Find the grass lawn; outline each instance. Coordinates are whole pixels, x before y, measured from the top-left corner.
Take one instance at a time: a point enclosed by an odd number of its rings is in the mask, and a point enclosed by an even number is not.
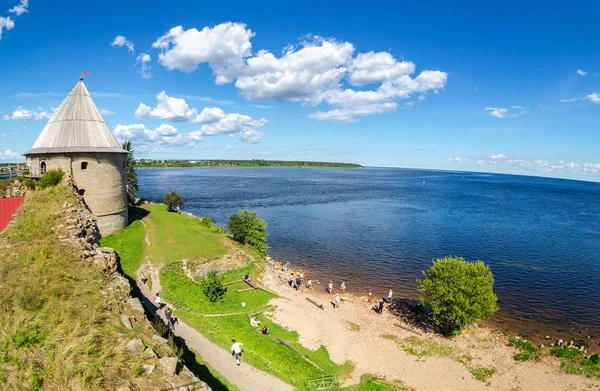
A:
[[[193,260],[206,260],[223,257],[227,252],[227,248],[221,241],[226,240],[226,235],[209,232],[208,228],[199,221],[186,215],[168,212],[166,205],[158,204],[148,204],[143,207],[150,213],[144,220],[148,227],[148,236],[151,243],[148,255],[154,264],[168,264],[181,261],[182,259]]]
[[[196,329],[212,341],[228,350],[233,337],[243,343],[245,351],[242,359],[257,368],[273,374],[295,386],[301,386],[306,379],[320,376],[325,374],[306,361],[292,349],[259,333],[251,327],[245,313],[268,308],[268,301],[276,296],[260,289],[237,292],[250,287],[242,281],[226,285],[228,297],[212,304],[202,292],[199,284],[186,276],[182,269],[182,259],[201,262],[223,257],[228,251],[239,248],[226,234],[212,232],[198,220],[182,214],[168,213],[165,205],[149,204],[137,210],[138,215],[145,214],[143,218],[144,225],[139,221],[135,221],[126,229],[117,234],[103,239],[102,245],[111,246],[121,255],[123,268],[128,274],[136,270],[146,255],[155,265],[161,265],[160,280],[162,287],[162,296],[176,307],[175,313],[180,319]],[[352,363],[338,365],[332,362],[326,349],[322,347],[313,352],[298,343],[298,335],[274,323],[263,313],[256,317],[271,330],[271,336],[286,341],[329,374],[346,375],[353,371]],[[225,282],[240,280],[247,272],[255,282],[264,264],[255,263],[248,266],[224,273]],[[203,314],[228,314],[237,312],[241,314],[218,317],[204,317]],[[257,255],[250,250],[243,249],[253,260]],[[150,247],[143,253],[146,247],[145,236],[150,240]]]
[[[136,220],[117,234],[101,238],[100,244],[105,247],[111,247],[119,254],[121,267],[124,273],[131,278],[135,280],[135,273],[141,265],[143,261],[146,248],[144,237],[145,233],[145,229],[141,221]]]

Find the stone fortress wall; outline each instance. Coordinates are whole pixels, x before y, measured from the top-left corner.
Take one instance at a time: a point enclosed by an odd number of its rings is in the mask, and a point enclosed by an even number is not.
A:
[[[128,217],[126,183],[126,170],[127,154],[90,152],[91,153],[76,153],[28,155],[26,163],[30,169],[32,175],[37,176],[42,174],[42,163],[45,163],[46,171],[60,169],[65,173],[65,182],[71,179],[83,197],[85,203],[97,219],[97,224],[101,234],[105,236],[118,231],[128,225]]]

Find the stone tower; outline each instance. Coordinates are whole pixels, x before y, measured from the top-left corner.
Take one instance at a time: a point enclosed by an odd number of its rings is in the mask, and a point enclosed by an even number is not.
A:
[[[108,235],[125,227],[128,222],[128,216],[126,186],[126,173],[127,153],[116,140],[93,101],[82,79],[79,81],[47,123],[31,149],[25,153],[26,163],[33,177],[40,177],[49,170],[62,169],[65,174],[65,180],[72,181],[92,213],[97,217],[97,223],[102,235]]]

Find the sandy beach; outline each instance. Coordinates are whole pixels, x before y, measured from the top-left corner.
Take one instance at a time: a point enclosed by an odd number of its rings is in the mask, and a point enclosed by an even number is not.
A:
[[[261,278],[264,286],[281,296],[270,303],[277,307],[272,315],[274,321],[287,328],[298,332],[300,343],[312,350],[325,345],[334,362],[341,364],[349,360],[354,364],[354,369],[349,378],[343,380],[346,385],[358,383],[361,375],[367,373],[379,376],[389,381],[400,380],[406,385],[422,390],[584,390],[600,388],[600,381],[577,375],[569,375],[561,372],[559,359],[543,355],[541,362],[517,362],[512,358],[518,351],[508,345],[508,336],[490,327],[468,328],[459,337],[449,340],[432,333],[415,333],[394,325],[398,324],[411,329],[409,325],[400,321],[385,309],[381,315],[371,310],[378,297],[357,296],[347,293],[341,295],[343,300],[339,308],[334,308],[332,303],[341,281],[334,281],[334,291],[332,296],[325,292],[326,282],[313,283],[314,289],[297,291],[289,287],[287,280],[290,272],[284,272],[277,263],[270,261]],[[472,373],[484,368],[493,369],[495,374],[483,381],[476,379]],[[323,305],[325,309],[320,309],[306,299],[307,297]],[[425,356],[412,354],[406,351],[419,352],[427,351]]]

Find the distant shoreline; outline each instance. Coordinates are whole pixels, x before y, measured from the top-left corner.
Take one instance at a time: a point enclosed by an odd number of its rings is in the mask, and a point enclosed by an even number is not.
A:
[[[304,168],[365,168],[361,165],[353,163],[331,162],[299,161],[265,160],[260,159],[244,160],[160,160],[140,159],[135,162],[136,168],[187,168],[191,167],[196,168],[216,168],[239,167],[281,167]]]

